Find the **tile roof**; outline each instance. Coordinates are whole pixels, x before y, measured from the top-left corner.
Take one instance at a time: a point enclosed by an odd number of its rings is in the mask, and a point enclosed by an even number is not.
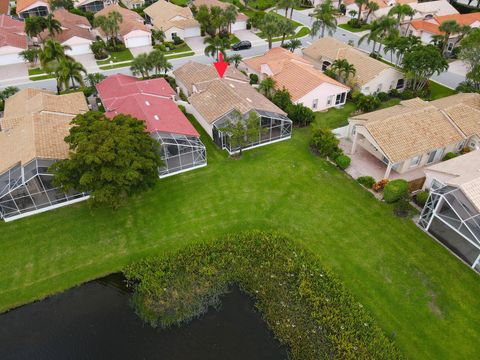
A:
[[[124,8],[116,4],[111,4],[106,7],[95,14],[95,17],[102,16],[108,16],[109,12],[116,11],[122,15],[122,21],[120,24],[120,29],[119,33],[122,37],[128,34],[133,31],[138,30],[144,31],[150,33],[150,29],[144,24],[144,19],[139,14],[134,11]],[[98,31],[102,32],[99,28]]]
[[[162,78],[150,80],[140,80],[134,77],[120,74],[110,76],[97,85],[99,96],[107,110],[106,115],[111,118],[118,114],[127,114],[144,121],[146,126],[147,131],[152,132],[158,131],[168,133],[172,133],[198,137],[200,135],[185,116],[180,110],[172,99],[175,93],[166,80]]]
[[[213,65],[207,65],[191,61],[190,61],[179,68],[173,71],[175,77],[187,87],[189,92],[193,92],[193,85],[195,84],[198,90],[204,84],[216,79],[219,79],[219,75]],[[236,80],[244,82],[249,82],[248,77],[233,66],[229,65],[223,77],[226,79]]]
[[[0,0],[0,14],[7,14],[9,9],[9,5],[10,1],[8,0]]]
[[[343,89],[349,89],[349,87],[327,76],[320,71],[315,69],[311,63],[288,50],[278,47],[268,51],[263,55],[244,60],[247,65],[260,73],[262,72],[262,66],[267,65],[272,73],[267,75],[272,76],[276,83],[276,87],[280,89],[284,88],[288,90],[291,96],[293,101],[297,101],[324,83],[328,83],[339,87]]]
[[[36,158],[61,159],[67,157],[69,149],[63,138],[69,133],[71,119],[78,114],[89,110],[83,93],[75,93],[57,96],[43,90],[24,89],[7,99],[5,106],[5,117],[0,120],[1,129],[0,134],[0,172],[4,172],[18,163],[25,164]]]
[[[393,69],[396,71],[393,67],[378,60],[372,58],[367,54],[351,46],[331,37],[325,37],[317,40],[303,50],[303,54],[316,61],[320,61],[327,60],[331,62],[338,59],[345,59],[356,68],[355,82],[361,86],[364,85],[379,75],[383,71],[389,69]]]
[[[57,8],[53,13],[54,18],[58,20],[61,24],[62,28],[62,32],[54,35],[54,39],[58,42],[63,43],[74,37],[78,37],[93,41],[95,37],[90,30],[91,26],[89,22],[86,17],[70,13],[70,12],[62,8]],[[42,38],[44,38],[48,35],[48,31],[46,30],[41,34]]]
[[[208,7],[220,7],[221,9],[225,9],[233,5],[230,3],[222,2],[218,0],[193,0],[193,5],[198,8],[203,5],[207,6]],[[244,21],[248,19],[248,17],[244,14],[239,12],[236,19],[238,21]]]
[[[48,7],[48,1],[36,0],[16,0],[16,10],[17,14],[21,12],[37,2],[41,2],[43,3],[42,6],[44,6]]]
[[[148,15],[152,20],[153,25],[159,29],[163,29],[165,31],[172,27],[176,27],[182,29],[199,26],[198,22],[195,20],[191,11],[188,7],[182,7],[163,0],[159,0],[144,9],[144,13]]]
[[[413,20],[410,25],[417,30],[433,34],[440,35],[444,33],[438,29],[443,22],[452,20],[456,21],[459,25],[467,25],[469,26],[476,22],[480,22],[480,13],[469,13],[467,14],[452,14],[440,16],[435,16],[434,18],[425,20],[423,19]]]
[[[220,118],[235,109],[244,114],[252,110],[262,110],[279,114],[286,115],[283,111],[262,95],[249,84],[226,79],[217,79],[210,82],[203,91],[191,95],[189,100],[192,105],[202,116],[208,123],[212,124]]]
[[[27,49],[27,37],[24,31],[24,22],[14,19],[7,15],[0,15],[0,47],[6,46],[10,46],[23,49]]]

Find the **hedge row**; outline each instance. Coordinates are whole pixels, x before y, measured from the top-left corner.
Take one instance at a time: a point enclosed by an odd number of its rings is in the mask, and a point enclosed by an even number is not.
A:
[[[128,266],[124,272],[130,286],[134,288],[133,302],[137,312],[142,319],[154,326],[167,327],[184,323],[205,313],[209,306],[219,306],[222,297],[233,283],[237,285],[256,300],[256,305],[269,327],[280,341],[289,347],[293,359],[305,360],[325,358],[346,359],[397,359],[402,357],[392,341],[386,337],[360,303],[355,300],[333,274],[322,268],[315,256],[281,235],[256,232],[227,237],[222,240],[192,246],[173,254],[144,260]]]

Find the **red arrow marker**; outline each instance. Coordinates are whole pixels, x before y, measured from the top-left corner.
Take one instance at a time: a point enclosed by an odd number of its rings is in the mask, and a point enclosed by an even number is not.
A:
[[[221,79],[222,79],[229,64],[229,63],[225,61],[224,63],[223,58],[223,53],[221,52],[219,52],[219,60],[218,62],[214,62],[214,65]]]

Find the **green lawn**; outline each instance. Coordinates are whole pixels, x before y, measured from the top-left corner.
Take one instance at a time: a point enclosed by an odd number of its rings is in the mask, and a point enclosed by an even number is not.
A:
[[[285,40],[288,40],[297,38],[301,38],[309,34],[310,34],[310,29],[307,27],[302,27],[295,35],[286,37]],[[282,40],[282,37],[278,37],[273,39],[273,42],[277,42]]]
[[[362,27],[360,28],[355,28],[350,25],[346,23],[344,24],[339,24],[338,27],[339,27],[350,32],[362,32],[368,30],[369,30],[369,25],[362,25]]]
[[[176,5],[186,7],[189,2],[189,0],[170,0],[170,2]]]
[[[326,112],[317,112],[315,121],[314,126],[324,128],[335,129],[344,126],[348,124],[348,118],[351,113],[355,111],[355,103],[348,101],[343,107],[338,109],[334,108],[330,109]]]
[[[408,220],[395,217],[390,206],[380,202],[337,168],[312,154],[309,149],[310,129],[295,129],[291,140],[245,152],[241,160],[232,160],[217,149],[197,124],[207,148],[209,165],[204,168],[161,180],[155,188],[131,200],[128,205],[116,211],[90,208],[85,202],[9,223],[0,223],[0,311],[28,302],[121,269],[126,264],[141,257],[173,251],[187,245],[248,229],[274,230],[287,234],[316,253],[322,263],[336,273],[364,307],[373,314],[386,333],[394,339],[407,357],[417,359],[473,359],[478,357],[478,340],[480,336],[480,278]]]
[[[28,71],[29,76],[36,75],[45,74],[45,71],[41,68],[29,68]]]
[[[129,49],[125,49],[125,50],[117,52],[111,52],[110,54],[110,58],[109,58],[105,60],[98,60],[96,64],[101,65],[110,64],[110,60],[111,61],[115,62],[113,63],[126,61],[134,59],[133,58],[133,56]]]
[[[433,81],[429,81],[429,85],[431,93],[431,100],[433,100],[452,95],[456,93],[455,90],[453,90]]]

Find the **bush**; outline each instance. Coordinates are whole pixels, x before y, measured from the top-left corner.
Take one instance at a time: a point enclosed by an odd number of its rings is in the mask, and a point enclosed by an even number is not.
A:
[[[390,96],[385,92],[379,92],[377,95],[378,99],[383,102],[389,100]]]
[[[396,89],[391,89],[388,94],[392,98],[399,98],[400,96],[400,92]]]
[[[377,192],[379,192],[383,191],[385,186],[388,184],[389,180],[387,179],[383,179],[373,184],[372,189]]]
[[[272,102],[281,109],[285,111],[286,112],[288,112],[289,108],[293,105],[290,94],[287,89],[282,89],[284,90],[280,90],[276,91],[274,95],[273,94]]]
[[[250,79],[250,83],[251,85],[256,84],[258,84],[259,80],[259,79],[258,75],[257,75],[253,73],[252,74],[251,73],[249,77]]]
[[[311,145],[317,150],[320,156],[327,157],[334,159],[343,153],[339,146],[339,142],[338,138],[334,135],[330,129],[318,128],[313,131],[313,136],[311,141]]]
[[[378,97],[371,95],[366,95],[360,94],[356,96],[353,99],[358,109],[362,111],[363,112],[370,112],[378,108],[381,104],[381,102]]]
[[[289,358],[300,360],[310,360],[328,358],[345,359],[349,358],[366,359],[402,359],[401,355],[391,340],[387,338],[362,305],[349,294],[342,283],[329,271],[323,268],[316,256],[284,236],[259,232],[251,232],[191,246],[177,252],[162,255],[132,264],[124,270],[128,283],[134,290],[132,301],[137,313],[147,323],[164,328],[185,323],[206,313],[211,306],[218,307],[221,303],[221,296],[228,292],[230,286],[235,285],[254,298],[256,307],[277,339],[290,350]]]
[[[384,190],[384,198],[385,202],[390,203],[398,202],[397,201],[406,197],[408,193],[408,181],[401,179],[397,179],[389,182],[385,185]]]
[[[370,176],[360,176],[362,177],[358,177],[357,180],[360,184],[369,189],[371,189],[375,183],[376,182],[374,178]]]
[[[340,169],[344,170],[349,167],[351,162],[351,158],[346,155],[339,155],[335,160],[335,162]]]
[[[454,158],[458,156],[459,155],[453,152],[447,152],[444,156],[442,160],[442,161],[446,161]]]
[[[187,112],[185,106],[181,105],[178,105],[178,107],[182,112],[183,114],[187,114]]]
[[[179,96],[181,100],[186,101],[188,101],[188,98],[182,90],[180,90]]]
[[[288,117],[289,117],[295,125],[302,126],[306,126],[312,123],[315,119],[315,113],[311,109],[307,107],[302,104],[293,104],[287,108]]]
[[[163,52],[166,52],[167,50],[165,45],[163,44],[159,44],[152,46],[155,47],[153,48],[159,50]]]
[[[419,206],[423,207],[426,203],[429,196],[429,192],[425,191],[419,191],[415,196],[415,201]]]
[[[394,214],[400,217],[405,217],[409,216],[411,208],[409,202],[405,199],[403,198],[401,199],[395,203],[394,210]]]
[[[176,36],[174,37],[173,38],[173,43],[176,45],[180,45],[184,43],[184,39],[183,41],[180,37]]]

